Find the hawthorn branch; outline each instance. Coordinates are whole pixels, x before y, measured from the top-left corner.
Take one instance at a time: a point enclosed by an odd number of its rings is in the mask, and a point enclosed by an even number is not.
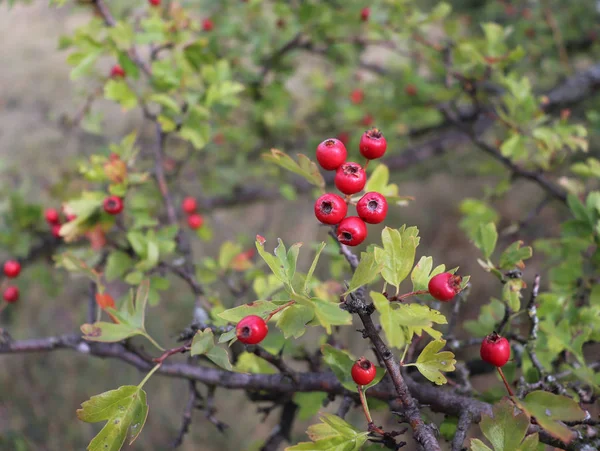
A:
[[[289,400],[283,404],[283,406],[279,422],[275,427],[261,448],[261,451],[277,451],[284,440],[290,442],[292,428],[298,409],[298,405]]]
[[[459,416],[456,432],[452,442],[452,451],[462,451],[464,442],[468,431],[472,423],[472,417],[471,412],[467,410]]]
[[[175,449],[182,445],[185,436],[189,431],[191,424],[193,411],[198,398],[197,397],[198,393],[194,381],[189,381],[189,390],[190,394],[187,402],[184,411],[182,419],[182,424],[179,432],[172,444],[172,448]]]

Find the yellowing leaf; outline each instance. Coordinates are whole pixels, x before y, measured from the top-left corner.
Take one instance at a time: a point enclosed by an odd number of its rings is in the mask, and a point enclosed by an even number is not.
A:
[[[447,380],[444,376],[441,371],[454,371],[456,361],[452,352],[448,351],[439,352],[446,344],[446,340],[436,340],[427,344],[417,359],[415,365],[421,374],[429,380],[439,385],[445,384]]]

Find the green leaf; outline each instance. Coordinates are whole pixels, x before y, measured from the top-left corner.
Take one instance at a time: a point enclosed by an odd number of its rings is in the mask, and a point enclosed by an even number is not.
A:
[[[104,287],[101,282],[101,277],[99,273],[85,262],[70,252],[65,252],[54,257],[57,267],[62,267],[70,272],[83,275],[98,284],[100,291],[104,291]]]
[[[330,345],[326,344],[321,347],[321,349],[325,363],[329,366],[340,382],[345,388],[353,392],[357,392],[357,386],[351,376],[351,369],[356,360],[352,355],[345,351],[337,349]],[[377,367],[377,371],[376,376],[372,382],[364,387],[365,390],[377,384],[382,379],[385,374],[385,370],[381,368]]]
[[[312,300],[314,304],[314,314],[318,321],[326,330],[328,334],[332,334],[332,326],[341,325],[352,325],[352,317],[350,313],[340,308],[340,304],[316,298],[310,300]]]
[[[521,305],[521,291],[526,283],[521,279],[510,279],[503,285],[503,300],[505,301],[512,312],[519,312]]]
[[[112,281],[122,277],[133,265],[133,261],[126,252],[119,251],[113,251],[109,255],[105,269],[105,276],[107,281]]]
[[[507,270],[516,267],[522,268],[525,266],[523,261],[532,257],[532,248],[529,246],[521,247],[523,243],[522,241],[516,241],[507,248],[503,252],[500,257],[499,264],[499,268]]]
[[[237,323],[243,318],[249,315],[255,315],[264,317],[277,308],[277,304],[267,301],[258,300],[251,303],[242,305],[222,312],[217,315],[220,318],[233,323]]]
[[[470,445],[471,447],[471,451],[494,451],[482,442],[481,440],[477,439],[471,439]]]
[[[256,247],[260,255],[267,264],[275,276],[283,283],[289,286],[292,282],[287,278],[287,274],[283,266],[280,258],[278,258],[264,249],[264,243],[256,239]]]
[[[285,169],[304,177],[308,182],[322,189],[325,189],[325,182],[316,164],[304,155],[298,153],[298,162],[294,161],[289,155],[276,149],[271,149],[271,153],[266,153],[262,155],[263,159],[272,162]]]
[[[321,418],[322,423],[309,426],[307,433],[312,442],[305,442],[286,448],[286,451],[359,451],[368,439],[368,432],[362,432],[335,415],[329,414],[324,414]]]
[[[323,402],[327,399],[328,394],[324,392],[298,392],[293,395],[293,400],[299,407],[297,415],[299,420],[303,421],[312,417],[318,413],[319,409],[323,406]]]
[[[149,101],[157,103],[171,111],[171,112],[176,114],[180,113],[180,107],[178,103],[171,97],[169,95],[165,94],[156,93],[151,95],[148,99]]]
[[[105,310],[110,313],[112,317],[119,321],[117,324],[99,321],[92,324],[82,324],[81,329],[83,334],[83,338],[90,341],[107,342],[117,342],[136,335],[141,335],[147,338],[154,345],[159,349],[163,350],[148,334],[145,329],[145,314],[146,306],[148,301],[150,286],[149,280],[144,280],[139,286],[134,300],[133,294],[129,299],[118,311],[109,307]]]
[[[299,304],[294,304],[284,309],[281,313],[279,313],[276,325],[283,333],[286,339],[291,337],[298,338],[302,336],[306,332],[307,324],[314,319],[315,313],[313,309],[308,306]]]
[[[321,253],[327,244],[323,241],[319,246],[316,253],[312,263],[306,276],[304,287],[304,292],[308,294],[309,284],[312,279],[313,274],[316,268]]]
[[[504,306],[502,302],[494,298],[493,297],[489,303],[481,307],[477,320],[469,320],[464,322],[465,329],[471,334],[476,337],[483,337],[487,335],[489,331],[494,329],[497,324],[501,321],[504,315]]]
[[[235,256],[241,253],[242,249],[241,245],[229,241],[225,241],[221,246],[219,253],[218,262],[219,268],[224,270],[229,268]]]
[[[383,263],[376,263],[374,252],[362,252],[361,255],[359,264],[355,271],[349,285],[349,289],[343,294],[346,295],[369,283],[376,278],[383,268]]]
[[[136,107],[138,102],[135,92],[131,90],[125,80],[116,80],[110,79],[104,87],[104,95],[106,99],[116,101],[126,110],[128,110]]]
[[[196,150],[200,150],[206,146],[208,139],[208,133],[205,133],[203,129],[195,127],[187,126],[183,126],[179,132],[179,136],[183,139],[191,143]]]
[[[446,340],[436,340],[428,343],[419,356],[415,364],[414,364],[422,375],[431,381],[438,385],[446,384],[447,380],[441,372],[442,371],[454,371],[456,361],[452,352],[448,351],[439,352],[446,344]]]
[[[398,292],[400,283],[409,275],[413,265],[415,257],[416,249],[419,243],[418,230],[415,226],[407,228],[404,224],[400,229],[393,229],[386,227],[382,232],[382,240],[383,248],[375,247],[375,258],[378,264],[383,264],[382,275],[386,282],[395,287]]]
[[[528,418],[516,409],[512,403],[507,400],[504,400],[493,406],[493,416],[483,415],[480,425],[482,432],[492,445],[495,451],[501,451],[520,450],[521,444],[525,437],[530,423]]]
[[[443,264],[439,265],[432,270],[433,264],[433,258],[423,256],[415,266],[411,274],[411,279],[413,286],[413,291],[418,291],[427,290],[429,281],[432,277],[445,271],[445,265]]]
[[[408,330],[399,326],[395,310],[393,310],[387,298],[383,294],[371,291],[370,295],[378,312],[380,313],[380,323],[382,327],[389,345],[398,349],[402,349],[406,344],[408,337]]]
[[[269,363],[265,360],[261,358],[250,352],[243,352],[238,356],[235,368],[236,372],[256,374],[274,374],[278,371]]]
[[[90,451],[117,451],[121,449],[129,432],[129,446],[133,443],[139,435],[146,421],[148,413],[148,408],[145,391],[137,386],[123,386],[115,390],[108,391],[92,397],[83,403],[81,409],[77,410],[77,416],[81,421],[92,423],[106,421],[106,424],[90,443],[87,448]]]
[[[215,346],[213,333],[210,328],[206,328],[205,330],[197,332],[192,341],[191,356],[200,355],[204,355],[217,365],[229,371],[233,371],[233,368],[230,362],[228,353],[225,349]]]
[[[512,398],[519,408],[529,417],[535,417],[539,425],[554,437],[566,443],[570,443],[575,437],[575,433],[561,422],[568,421],[581,421],[586,417],[586,413],[581,409],[576,401],[566,396],[558,395],[543,391],[532,391],[522,400]]]
[[[481,224],[478,230],[475,235],[475,244],[482,252],[485,258],[489,259],[493,252],[496,246],[498,235],[496,228],[496,225],[492,222],[485,224]]]

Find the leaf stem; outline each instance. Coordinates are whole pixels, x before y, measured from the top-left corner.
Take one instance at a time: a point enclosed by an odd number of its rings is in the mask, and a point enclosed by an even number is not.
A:
[[[165,351],[165,349],[158,344],[148,333],[144,331],[143,334],[155,347],[161,351]]]
[[[271,312],[269,314],[265,320],[265,322],[267,322],[276,314],[288,307],[295,304],[297,302],[293,300],[292,300],[282,305]]]
[[[362,385],[357,385],[359,396],[363,410],[365,416],[368,424],[368,428],[369,432],[375,432],[383,436],[385,433],[382,429],[374,425],[368,406],[365,394]]]
[[[497,367],[498,372],[500,375],[503,381],[509,395],[510,396],[514,396],[514,394],[508,383],[507,379],[506,379],[501,367]]]
[[[427,290],[416,290],[418,291],[414,291],[401,295],[397,295],[389,297],[388,298],[389,302],[401,301],[409,297],[414,296],[425,294],[427,294],[430,292]]]
[[[161,367],[162,363],[159,363],[153,367],[144,378],[138,385],[138,388],[141,389],[154,373]]]
[[[187,351],[191,349],[191,342],[188,342],[187,344],[174,348],[165,351],[160,357],[153,359],[154,362],[158,364],[162,364],[166,359],[175,354],[180,353]]]

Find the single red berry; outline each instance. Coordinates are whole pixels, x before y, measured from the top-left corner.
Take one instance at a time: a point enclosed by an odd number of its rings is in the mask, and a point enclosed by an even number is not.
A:
[[[376,367],[369,360],[362,356],[360,359],[356,361],[352,367],[351,371],[351,375],[354,381],[358,385],[367,385],[371,383],[374,379],[376,375]]]
[[[388,205],[385,197],[378,192],[368,192],[358,202],[356,208],[359,217],[367,223],[372,224],[378,224],[385,220],[388,209]]]
[[[190,214],[195,213],[197,209],[197,203],[195,198],[191,197],[185,197],[182,203],[182,209],[185,213]]]
[[[116,64],[112,67],[110,75],[113,78],[125,78],[126,74],[125,70],[118,64]]]
[[[208,32],[214,29],[214,25],[212,21],[212,20],[207,18],[202,21],[202,28],[203,30]]]
[[[413,84],[408,84],[404,89],[404,90],[407,95],[412,97],[416,96],[417,92],[417,89],[415,85]]]
[[[451,300],[462,290],[460,285],[462,280],[460,276],[445,272],[437,275],[431,278],[428,285],[429,294],[437,300],[446,302]]]
[[[347,151],[345,146],[339,139],[330,138],[320,143],[317,148],[316,155],[317,160],[322,167],[327,170],[335,170],[341,166],[345,162],[347,155]]]
[[[387,147],[387,143],[385,138],[379,129],[375,128],[366,131],[362,136],[359,145],[360,153],[366,158],[370,160],[380,158],[385,154]]]
[[[161,2],[161,0],[149,0],[150,5],[153,6],[160,6]]]
[[[366,127],[368,127],[372,125],[374,120],[372,115],[368,114],[365,114],[361,120],[361,124]]]
[[[77,215],[73,214],[70,214],[66,215],[67,222],[68,221],[72,221],[76,219],[77,217]]]
[[[121,198],[115,195],[106,197],[103,203],[103,207],[105,212],[111,215],[116,215],[122,212],[124,206]]]
[[[334,181],[335,185],[342,193],[351,195],[360,192],[365,186],[367,177],[365,171],[359,164],[352,162],[346,162],[337,169]]]
[[[370,14],[370,8],[366,7],[362,9],[360,14],[362,22],[363,21],[368,21]]]
[[[57,238],[60,238],[60,231],[62,226],[59,224],[54,224],[56,225],[52,225],[51,231],[53,236]]]
[[[45,210],[45,220],[50,224],[57,224],[60,222],[60,218],[59,214],[57,210],[52,208],[50,208]]]
[[[188,224],[191,229],[198,229],[203,226],[204,221],[203,216],[199,214],[191,214],[188,218]]]
[[[367,236],[367,228],[365,222],[360,218],[353,215],[342,220],[338,226],[337,235],[338,240],[342,243],[349,246],[356,246],[362,243]]]
[[[347,213],[347,205],[344,199],[339,195],[331,193],[327,193],[319,197],[316,201],[314,207],[315,217],[322,223],[332,225],[338,224],[343,220]]]
[[[344,131],[343,131],[338,134],[337,139],[343,143],[345,147],[346,145],[347,147],[349,140],[350,142],[350,136],[348,132]]]
[[[363,102],[364,98],[364,91],[360,89],[357,89],[353,90],[350,96],[351,102],[355,104],[359,104]]]
[[[239,341],[246,344],[258,344],[265,338],[268,332],[268,327],[265,321],[260,317],[256,315],[249,315],[239,321],[236,327],[236,336]]]
[[[5,276],[9,278],[15,278],[19,275],[21,270],[21,266],[19,262],[15,260],[9,260],[4,263],[4,267],[3,268]]]
[[[4,290],[3,295],[3,299],[8,303],[14,303],[18,301],[19,297],[19,291],[18,287],[14,286],[9,286]]]
[[[504,366],[510,358],[511,352],[510,343],[506,338],[499,335],[495,332],[494,332],[483,339],[480,349],[480,357],[486,362],[498,367]]]

